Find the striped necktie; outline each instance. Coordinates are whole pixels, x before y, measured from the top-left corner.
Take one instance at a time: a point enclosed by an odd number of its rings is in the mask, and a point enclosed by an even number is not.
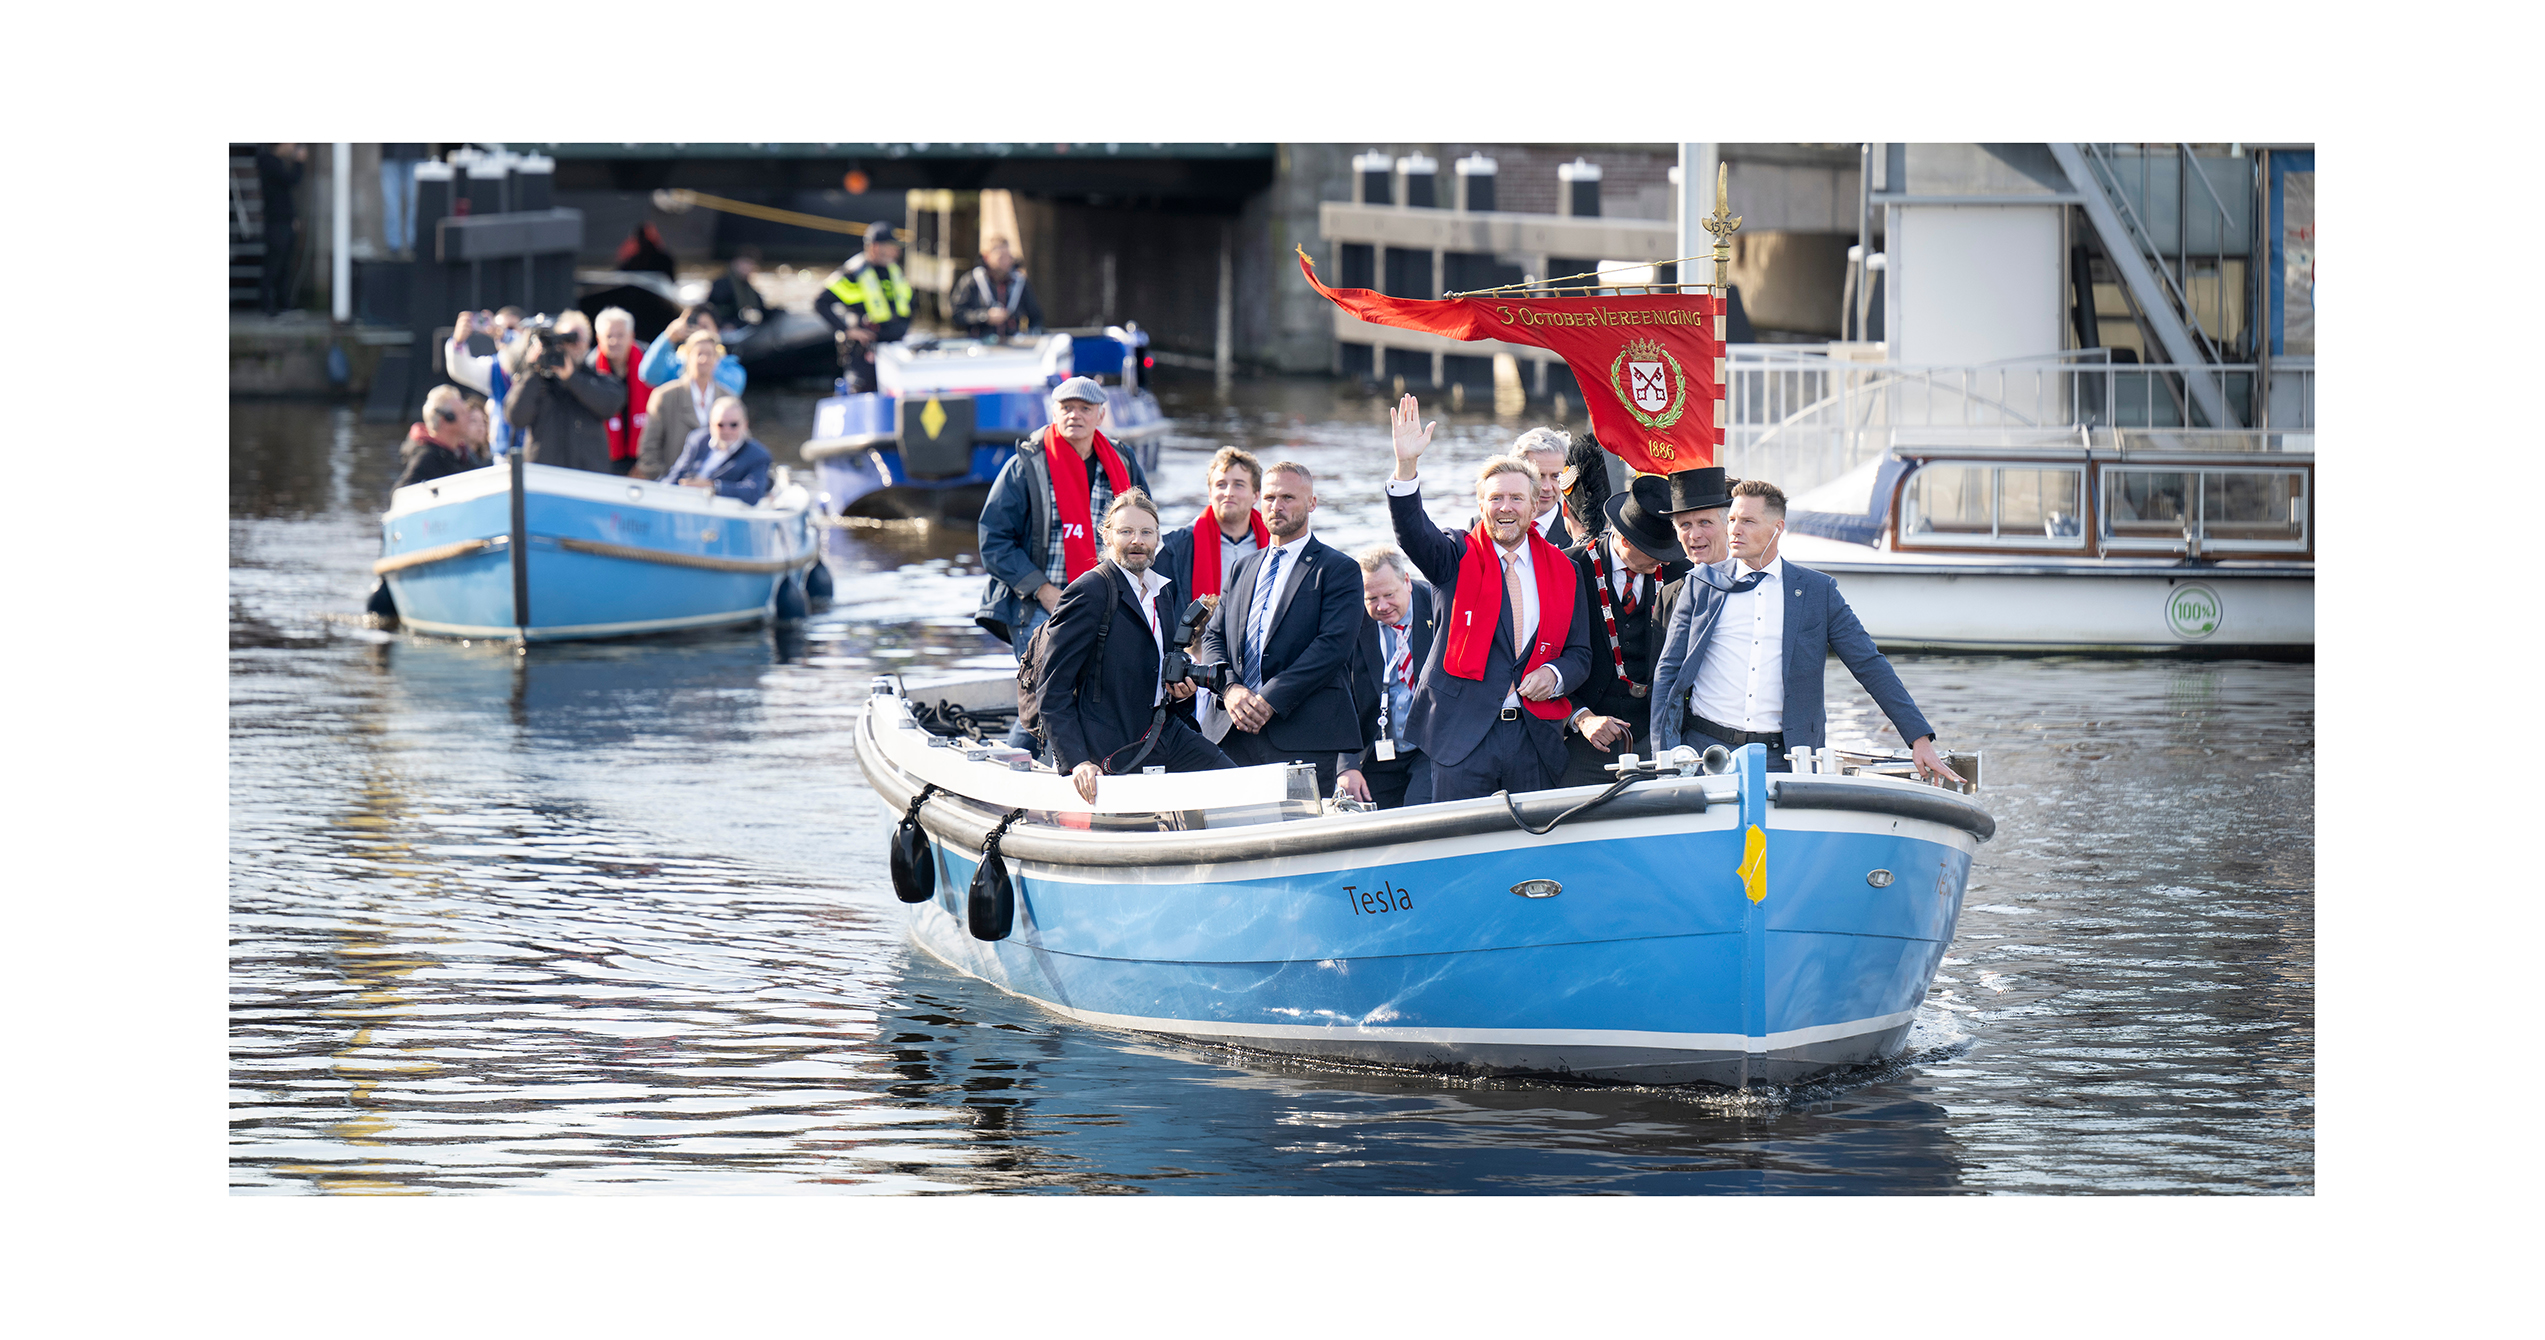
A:
[[[1243,666],[1245,682],[1250,689],[1260,689],[1262,681],[1262,655],[1279,586],[1281,565],[1286,551],[1277,547],[1272,552],[1256,587],[1254,609],[1250,619]]]

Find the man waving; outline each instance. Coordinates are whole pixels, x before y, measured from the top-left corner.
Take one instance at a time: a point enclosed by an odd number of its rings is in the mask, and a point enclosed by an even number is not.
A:
[[[1571,562],[1534,527],[1540,481],[1535,466],[1516,456],[1494,456],[1481,466],[1476,484],[1480,516],[1472,529],[1463,533],[1438,527],[1423,511],[1417,465],[1437,425],[1422,423],[1416,399],[1408,395],[1391,414],[1391,434],[1397,466],[1386,488],[1397,543],[1448,603],[1447,618],[1430,648],[1406,719],[1407,734],[1432,761],[1435,799],[1443,801],[1553,787],[1566,765],[1563,725],[1574,712],[1565,695],[1585,682],[1591,662],[1587,594]]]

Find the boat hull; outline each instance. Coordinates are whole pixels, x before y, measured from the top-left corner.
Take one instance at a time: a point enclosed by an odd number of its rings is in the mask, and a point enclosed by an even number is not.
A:
[[[1088,1024],[1329,1061],[1641,1083],[1785,1084],[1897,1053],[1952,936],[1976,846],[1990,828],[1974,805],[1910,784],[1768,777],[1755,747],[1740,778],[1656,780],[1540,838],[1519,830],[1500,797],[1375,815],[1327,817],[1218,832],[1003,838],[1018,905],[1011,935],[989,942],[969,934],[966,907],[983,831],[998,811],[942,797],[922,807],[938,870],[933,898],[906,908],[911,940],[948,965]],[[870,783],[897,810],[919,785],[861,743]],[[1536,824],[1598,792],[1597,788],[1531,795],[1522,805]],[[1815,780],[1823,791],[1872,790],[1900,812],[1837,806],[1803,793]],[[1756,900],[1741,875],[1751,824],[1760,827],[1767,879]]]
[[[749,623],[771,616],[782,584],[816,558],[805,517],[809,498],[796,488],[793,503],[754,508],[674,486],[532,464],[526,467],[528,619],[516,617],[508,468],[495,466],[400,490],[383,522],[385,564],[481,542],[484,547],[384,573],[403,626],[431,635],[550,641],[601,638]]]
[[[1882,649],[1955,652],[2148,654],[2217,657],[2311,657],[2315,639],[2312,569],[2300,567],[2003,563],[1950,565],[1851,559],[1835,544],[1788,544],[1787,558],[1831,576],[1861,623]]]

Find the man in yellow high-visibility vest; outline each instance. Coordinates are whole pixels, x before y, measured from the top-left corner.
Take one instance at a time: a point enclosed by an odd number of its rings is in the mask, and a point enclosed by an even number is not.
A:
[[[872,392],[875,388],[875,350],[878,343],[900,340],[909,329],[912,291],[898,264],[901,249],[899,235],[890,223],[878,221],[867,226],[863,250],[833,272],[814,301],[814,311],[833,328],[839,349],[840,366],[852,392]]]

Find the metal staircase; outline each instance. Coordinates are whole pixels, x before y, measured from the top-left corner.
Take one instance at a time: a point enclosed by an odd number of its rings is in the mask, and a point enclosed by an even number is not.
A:
[[[2244,423],[2222,371],[2240,356],[2251,356],[2259,327],[2257,305],[2248,301],[2242,333],[2224,328],[2229,256],[2245,256],[2247,287],[2259,274],[2253,262],[2259,246],[2249,185],[2240,196],[2247,204],[2240,216],[2211,181],[2210,170],[2187,143],[2151,147],[2052,142],[2048,147],[2071,183],[2132,308],[2172,364],[2181,369],[2181,389],[2207,427],[2236,428]],[[2205,276],[2212,299],[2206,318],[2193,290]],[[2174,217],[2167,219],[2157,206],[2170,183]]]

